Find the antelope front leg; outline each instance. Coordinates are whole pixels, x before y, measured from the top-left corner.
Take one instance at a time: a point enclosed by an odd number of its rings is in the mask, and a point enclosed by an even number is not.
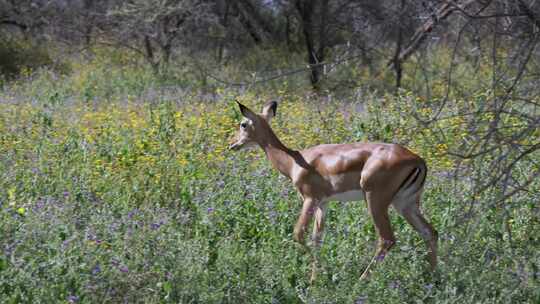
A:
[[[322,240],[324,225],[325,210],[325,206],[321,204],[321,205],[317,206],[315,210],[312,239],[313,244],[312,265],[312,269],[310,281],[312,284],[316,279],[318,268],[318,256],[320,247],[322,244]]]
[[[305,246],[304,234],[306,231],[307,226],[309,222],[313,216],[315,210],[314,201],[311,199],[304,199],[303,206],[301,212],[294,229],[293,236],[294,240],[300,244]]]

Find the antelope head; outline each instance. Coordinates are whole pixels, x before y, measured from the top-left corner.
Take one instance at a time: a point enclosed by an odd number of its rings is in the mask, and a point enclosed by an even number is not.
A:
[[[241,122],[238,131],[234,137],[232,142],[228,148],[232,150],[239,150],[246,147],[250,147],[256,145],[263,145],[271,132],[270,123],[271,119],[275,116],[277,108],[277,101],[270,101],[264,105],[261,113],[257,114],[237,101],[238,105],[243,116],[244,117]]]

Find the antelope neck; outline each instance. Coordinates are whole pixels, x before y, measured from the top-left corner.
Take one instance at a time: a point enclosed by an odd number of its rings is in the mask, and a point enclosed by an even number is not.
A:
[[[294,161],[294,155],[299,152],[290,149],[285,146],[278,138],[270,128],[269,133],[265,141],[258,143],[264,151],[267,157],[274,167],[284,175],[290,178],[292,165]]]

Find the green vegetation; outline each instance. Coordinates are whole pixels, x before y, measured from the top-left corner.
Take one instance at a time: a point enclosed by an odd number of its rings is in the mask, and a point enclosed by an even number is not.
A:
[[[92,60],[69,63],[63,73],[49,69],[24,69],[18,80],[6,83],[0,94],[0,303],[116,303],[120,302],[171,303],[540,303],[540,211],[538,205],[539,179],[531,181],[529,188],[508,200],[498,201],[502,190],[496,186],[480,192],[474,181],[490,174],[489,159],[460,159],[449,152],[466,151],[493,120],[492,113],[462,115],[488,103],[492,92],[464,77],[456,80],[469,94],[451,97],[446,103],[441,118],[426,127],[425,123],[440,107],[445,93],[443,85],[430,99],[403,90],[397,95],[364,94],[360,97],[340,93],[346,103],[333,98],[308,97],[301,89],[306,84],[289,77],[241,91],[198,76],[195,66],[177,67],[167,79],[159,79],[129,55],[98,49]],[[309,255],[292,241],[292,229],[301,204],[291,184],[272,169],[261,151],[234,153],[225,149],[241,117],[233,103],[235,97],[257,110],[268,98],[281,98],[273,129],[289,147],[298,149],[319,143],[379,140],[404,144],[427,159],[430,171],[422,206],[440,234],[440,264],[436,273],[429,273],[423,241],[402,218],[391,212],[399,243],[367,282],[357,279],[375,251],[375,233],[363,202],[330,204],[326,232],[321,252],[322,274],[314,285],[309,285]],[[356,79],[370,88],[384,91],[390,81],[359,73],[354,66],[346,66],[335,73],[342,79]],[[511,177],[522,181],[539,165],[540,155],[536,152],[518,160]],[[508,133],[519,133],[527,126],[509,112],[528,110],[516,101],[511,101],[507,112],[500,115]],[[518,137],[525,150],[538,140],[538,129]],[[406,85],[414,87],[421,75],[405,76]],[[240,68],[232,66],[222,73],[239,74]],[[464,63],[458,67],[467,76],[471,68]]]

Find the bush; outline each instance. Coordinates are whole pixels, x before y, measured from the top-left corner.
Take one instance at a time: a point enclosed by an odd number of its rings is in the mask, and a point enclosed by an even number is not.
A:
[[[25,71],[34,70],[45,66],[49,66],[53,64],[51,57],[47,51],[47,47],[42,44],[33,43],[28,41],[16,40],[10,39],[12,40],[4,40],[0,41],[0,74],[9,79],[19,75]]]

